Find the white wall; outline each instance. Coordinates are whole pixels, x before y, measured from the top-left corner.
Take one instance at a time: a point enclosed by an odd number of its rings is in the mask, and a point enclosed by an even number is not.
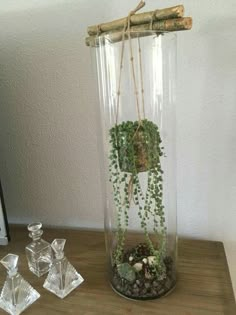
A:
[[[80,0],[40,0],[0,0],[0,92],[1,100],[0,129],[0,163],[1,175],[10,222],[19,222],[24,223],[39,219],[46,224],[82,227],[103,227],[103,216],[97,144],[102,145],[97,136],[98,103],[91,65],[89,49],[83,44],[87,25],[124,16],[128,11],[136,6],[137,0],[123,1],[101,0],[92,1]],[[231,264],[236,265],[232,254],[235,250],[236,194],[236,54],[236,11],[235,0],[209,0],[205,1],[187,0],[182,2],[186,8],[186,15],[193,15],[194,25],[192,31],[179,33],[178,52],[178,69],[179,75],[177,120],[178,134],[178,199],[179,233],[187,236],[225,241]],[[176,5],[176,1],[147,1],[146,10],[167,6]]]

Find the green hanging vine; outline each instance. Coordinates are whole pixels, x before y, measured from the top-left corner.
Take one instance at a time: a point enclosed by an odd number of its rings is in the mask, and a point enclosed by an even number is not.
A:
[[[129,210],[132,203],[138,208],[138,215],[140,219],[140,225],[144,232],[146,242],[149,248],[151,255],[155,256],[156,269],[159,273],[163,271],[163,259],[165,252],[166,229],[165,224],[164,207],[162,203],[163,193],[163,174],[160,159],[163,155],[163,151],[162,142],[158,128],[153,122],[144,119],[140,122],[127,121],[113,127],[110,131],[110,144],[111,146],[109,158],[110,162],[109,168],[110,174],[110,182],[112,183],[114,194],[114,199],[117,211],[117,245],[113,257],[115,264],[118,265],[122,263],[125,241],[125,236],[129,221]],[[150,239],[148,229],[148,224],[152,218],[153,222],[153,231],[160,243],[157,250]],[[142,190],[139,175],[140,172],[147,172],[147,188],[145,194]]]

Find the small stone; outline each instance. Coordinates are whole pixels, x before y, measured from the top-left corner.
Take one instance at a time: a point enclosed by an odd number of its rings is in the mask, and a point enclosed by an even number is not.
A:
[[[147,257],[147,259],[149,266],[153,266],[155,263],[156,257],[154,256],[151,256]]]
[[[118,272],[120,277],[129,282],[133,282],[135,279],[136,278],[135,271],[132,266],[128,263],[121,263],[123,264],[119,264],[117,267]]]
[[[166,283],[165,281],[165,286],[168,290],[169,289],[172,287],[172,282],[170,278],[167,278]]]
[[[158,284],[160,285],[155,289],[159,292],[157,293],[160,294],[160,292],[163,288],[163,285],[162,284]]]
[[[151,292],[149,292],[145,295],[148,297],[152,297],[153,296]]]
[[[152,296],[156,296],[157,294],[156,290],[153,288],[151,291]]]
[[[139,293],[139,289],[138,288],[133,290],[134,295],[136,295],[136,297]]]
[[[145,282],[145,284],[144,284],[146,289],[149,289],[151,286],[149,282]]]
[[[147,264],[148,261],[147,258],[143,258],[142,260],[144,264]]]
[[[161,287],[163,288],[160,288],[160,290],[158,292],[159,295],[161,295],[166,291],[165,288]]]
[[[165,274],[161,274],[158,276],[158,280],[161,281],[165,279],[166,279],[166,274],[164,273]]]
[[[147,293],[147,289],[145,288],[143,288],[143,290],[141,292],[142,295],[145,295]]]
[[[133,266],[133,267],[137,273],[138,272],[141,271],[143,267],[143,264],[141,263],[135,263]]]
[[[133,256],[130,256],[129,259],[130,262],[132,262],[134,258]]]
[[[138,287],[139,286],[135,283],[133,286],[133,289],[137,289]]]
[[[136,280],[136,283],[139,287],[140,283],[140,280]]]
[[[113,281],[116,285],[119,281],[116,276],[115,278],[114,276]]]
[[[145,273],[145,278],[150,280],[151,278],[152,280],[152,276],[153,277],[151,273],[146,270]]]
[[[170,278],[172,274],[172,270],[168,270],[167,273],[167,274]]]

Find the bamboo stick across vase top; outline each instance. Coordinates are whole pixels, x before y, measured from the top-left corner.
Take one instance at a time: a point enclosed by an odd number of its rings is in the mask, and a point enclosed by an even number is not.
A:
[[[162,9],[158,9],[153,11],[142,13],[136,13],[145,6],[145,2],[142,0],[135,9],[129,13],[127,17],[116,20],[109,22],[96,25],[89,26],[87,30],[89,35],[85,40],[87,46],[95,47],[99,45],[102,41],[97,40],[100,36],[109,35],[109,40],[113,43],[125,40],[130,36],[130,38],[136,37],[138,32],[142,33],[141,37],[150,35],[150,31],[156,31],[157,33],[172,32],[186,30],[190,30],[192,27],[192,17],[184,17],[184,5],[179,5],[172,7]],[[105,37],[101,39],[105,41]]]
[[[161,9],[144,13],[134,14],[130,17],[130,25],[137,25],[144,24],[161,20],[164,20],[176,18],[180,18],[184,16],[184,6],[182,5],[178,5],[173,7]],[[97,35],[98,31],[98,29],[100,33],[113,31],[123,29],[127,19],[127,17],[98,25],[89,26],[87,30],[89,35]]]
[[[142,32],[142,36],[146,36],[150,35],[150,30],[152,30],[158,32],[169,32],[173,31],[190,30],[192,27],[192,18],[190,17],[183,17],[185,18],[180,18],[165,20],[158,21],[154,22],[151,29],[150,28],[150,24],[151,23],[132,26],[130,28],[130,34],[131,38],[136,37],[138,32]],[[109,33],[109,40],[113,43],[121,41],[123,37],[123,31],[115,31],[113,32],[108,32],[100,34],[102,35],[108,35]],[[86,38],[86,45],[89,46],[94,47],[98,45],[97,36],[90,36]],[[128,39],[128,34],[125,34],[124,39]]]

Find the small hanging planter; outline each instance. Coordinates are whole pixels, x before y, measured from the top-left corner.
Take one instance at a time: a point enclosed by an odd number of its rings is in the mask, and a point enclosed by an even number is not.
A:
[[[102,121],[105,132],[104,151],[108,167],[109,181],[105,180],[107,196],[105,223],[107,249],[110,271],[110,279],[113,289],[126,297],[141,300],[158,298],[166,294],[176,285],[176,254],[177,250],[176,229],[175,143],[172,135],[175,133],[173,121],[174,109],[173,98],[175,82],[175,50],[176,44],[175,37],[168,32],[192,29],[192,18],[183,16],[184,10],[183,5],[150,12],[135,14],[146,4],[142,0],[137,7],[125,18],[110,22],[88,27],[87,45],[95,47],[103,118]],[[143,50],[153,52],[144,58]]]
[[[140,122],[136,121],[134,122],[130,121],[124,122],[119,125],[117,125],[110,130],[111,143],[114,150],[116,150],[118,154],[119,167],[122,172],[126,172],[134,174],[141,172],[145,172],[157,166],[160,161],[160,158],[163,154],[161,146],[161,142],[162,142],[158,128],[154,123],[145,119]]]

